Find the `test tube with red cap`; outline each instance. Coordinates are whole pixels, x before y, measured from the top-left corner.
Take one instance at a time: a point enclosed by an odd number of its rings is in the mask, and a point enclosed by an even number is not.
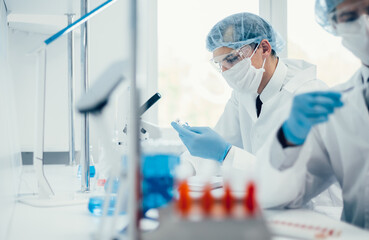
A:
[[[252,181],[250,181],[246,187],[246,194],[244,200],[244,208],[246,212],[249,216],[254,216],[256,213],[258,207],[257,205],[256,198],[256,194],[255,183]]]
[[[214,205],[214,199],[211,193],[211,188],[210,184],[206,184],[203,191],[203,195],[201,198],[201,205],[202,211],[205,216],[210,216],[212,212]]]
[[[188,184],[186,180],[184,180],[179,183],[178,190],[179,194],[179,198],[177,202],[177,208],[180,214],[185,217],[189,215],[191,209],[192,201],[189,192],[189,188]]]
[[[230,184],[228,183],[227,182],[224,186],[224,195],[222,200],[223,206],[223,208],[225,212],[226,216],[230,216],[231,215],[234,208],[235,202],[235,200],[232,194]]]

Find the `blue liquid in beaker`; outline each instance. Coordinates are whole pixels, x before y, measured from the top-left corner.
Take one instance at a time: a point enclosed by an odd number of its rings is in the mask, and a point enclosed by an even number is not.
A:
[[[142,170],[142,174],[143,182],[142,180],[143,203],[143,212],[145,213],[147,210],[164,206],[170,202],[173,198],[174,176],[174,171],[179,162],[179,157],[175,155],[165,154],[147,154],[143,156]]]

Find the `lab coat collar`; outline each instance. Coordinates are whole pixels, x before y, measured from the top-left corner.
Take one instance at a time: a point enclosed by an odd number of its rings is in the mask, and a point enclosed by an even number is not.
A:
[[[281,89],[285,80],[287,73],[287,66],[279,59],[276,69],[272,77],[269,82],[260,95],[260,98],[264,105],[264,103],[265,103],[279,92]],[[254,93],[240,94],[240,98],[243,106],[248,112],[253,122],[256,122],[258,118],[256,114],[256,107],[255,102],[257,97],[257,93],[256,92]]]
[[[281,90],[283,84],[286,77],[287,71],[287,67],[279,57],[278,61],[277,66],[272,77],[260,95],[260,98],[263,103],[267,102],[270,99]]]

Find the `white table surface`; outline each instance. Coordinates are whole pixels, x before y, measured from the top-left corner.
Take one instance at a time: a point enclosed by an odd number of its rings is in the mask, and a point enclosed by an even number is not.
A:
[[[32,207],[23,203],[17,202],[15,206],[14,213],[9,233],[9,240],[32,239],[53,239],[57,240],[74,239],[90,239],[90,235],[97,224],[98,218],[90,215],[86,204],[81,205],[45,208]],[[77,178],[77,168],[61,165],[47,165],[45,168],[45,173],[56,195],[62,195],[68,193],[78,192],[80,185],[80,179]],[[37,192],[37,183],[35,177],[33,166],[23,166],[22,173],[22,179],[19,194],[19,198],[29,197],[30,194]]]
[[[92,239],[92,236],[99,225],[99,217],[92,216],[87,209],[87,204],[80,205],[46,208],[37,208],[17,202],[15,206],[13,217],[10,226],[8,237],[9,240],[34,239],[41,240],[45,239],[62,240],[77,240]],[[77,178],[77,167],[72,167],[61,165],[47,165],[45,168],[45,173],[56,195],[60,195],[68,193],[78,192],[80,188],[80,179]],[[304,214],[308,217],[314,217],[322,221],[326,221],[334,225],[340,226],[344,228],[348,226],[349,230],[344,238],[334,238],[337,239],[358,239],[357,236],[364,236],[365,231],[358,229],[323,215],[307,210],[295,210],[299,214],[299,218],[303,218]],[[32,166],[23,166],[22,179],[20,189],[20,198],[25,197],[37,191],[37,184],[35,180],[35,174]],[[265,211],[267,219],[272,217],[279,216],[283,217],[287,216],[284,211],[269,211]],[[274,237],[273,240],[287,240],[294,238],[278,237]],[[332,215],[338,214],[332,210]],[[350,238],[346,238],[348,233]],[[369,231],[367,235],[369,240]]]

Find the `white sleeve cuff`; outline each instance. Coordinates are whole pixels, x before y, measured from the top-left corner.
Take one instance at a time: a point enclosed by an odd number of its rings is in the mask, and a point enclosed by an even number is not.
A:
[[[223,166],[225,167],[229,167],[241,170],[253,170],[255,166],[256,159],[255,155],[252,154],[242,149],[235,146],[232,146],[226,157],[223,162]]]
[[[283,148],[283,147],[279,141],[277,136],[275,136],[272,141],[270,149],[270,153],[268,154],[270,157],[270,162],[273,167],[281,171],[290,168],[296,161],[301,151],[302,147],[302,145],[300,146],[296,146]]]
[[[185,151],[181,156],[181,163],[182,165],[186,164],[187,166],[191,166],[193,170],[193,175],[215,176],[220,174],[220,164],[219,162],[214,160],[197,157],[192,156],[188,151]]]

